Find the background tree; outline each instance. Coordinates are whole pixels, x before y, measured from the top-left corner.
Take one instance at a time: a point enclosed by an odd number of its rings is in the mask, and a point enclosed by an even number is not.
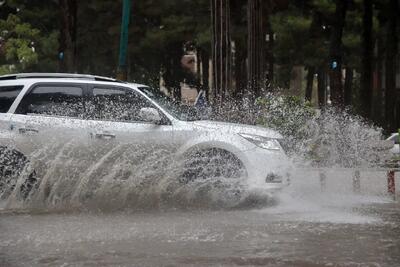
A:
[[[258,0],[248,0],[247,12],[248,36],[248,42],[247,46],[248,52],[248,89],[251,96],[259,98],[261,89],[265,89],[266,85],[266,70],[265,57],[266,55],[265,50],[266,44],[265,40],[266,36],[266,28],[263,21],[268,19],[268,15],[265,11],[265,4],[268,4],[268,1]]]
[[[360,52],[361,40],[359,33],[362,27],[360,24],[361,18],[361,14],[359,8],[353,8],[352,10],[348,10],[347,14],[347,18],[355,18],[350,20],[348,19],[344,29],[342,41],[343,43],[343,68],[345,69],[344,92],[344,105],[348,108],[353,107],[353,100],[360,92],[359,88],[355,88],[355,78],[354,73],[357,72],[360,66],[360,61],[359,59],[361,56]]]
[[[304,16],[301,10],[297,9],[296,4],[291,3],[288,9],[282,11],[275,14],[271,17],[272,28],[276,36],[273,51],[275,63],[278,67],[276,68],[274,81],[275,80],[277,86],[284,88],[289,88],[290,84],[290,76],[292,68],[297,65],[303,65],[306,59],[306,55],[310,49],[309,35],[310,31],[309,30],[311,23],[310,17]]]
[[[232,87],[232,60],[231,51],[232,53],[231,42],[230,1],[228,0],[212,0],[211,3],[212,36],[213,72],[213,97],[218,102],[223,101],[229,91]]]
[[[50,0],[45,1],[35,0],[15,0],[3,2],[0,8],[0,74],[19,72],[36,71],[57,71],[58,27],[57,18],[58,14],[57,3]]]
[[[60,31],[59,52],[60,63],[59,68],[59,72],[77,72],[77,64],[76,60],[77,56],[77,46],[76,42],[77,34],[77,12],[78,4],[76,0],[59,0],[60,9],[61,13],[61,27]]]
[[[361,72],[361,92],[360,96],[362,104],[362,115],[367,118],[371,118],[372,93],[373,95],[372,88],[373,85],[372,80],[373,40],[372,32],[373,24],[373,5],[372,0],[363,0],[363,12],[362,43],[362,49]]]
[[[128,80],[158,87],[163,84],[173,97],[179,101],[183,84],[208,91],[209,81],[213,84],[212,97],[226,102],[229,95],[241,100],[245,91],[259,93],[261,88],[282,90],[286,94],[294,94],[322,108],[326,105],[348,106],[352,112],[361,114],[389,131],[393,131],[400,127],[397,75],[399,35],[398,1],[394,0],[227,0],[202,0],[192,1],[170,0],[133,1],[128,54]],[[121,1],[103,0],[89,0],[79,2],[75,0],[9,0],[0,2],[0,70],[1,74],[13,72],[50,72],[63,71],[115,76],[118,60],[121,13]],[[197,65],[197,74],[193,74],[182,67],[182,55],[192,55]],[[293,69],[299,70],[296,82],[299,91],[288,90],[293,83]],[[64,52],[64,57],[60,61],[60,52]],[[213,71],[209,78],[209,66]]]
[[[345,21],[348,4],[348,0],[335,0],[336,8],[334,16],[332,19],[332,26],[330,44],[330,70],[329,75],[330,79],[331,99],[333,105],[338,106],[343,105],[344,101],[344,95],[342,81],[342,69],[343,45],[342,41],[343,31],[345,25]]]
[[[38,63],[38,55],[35,51],[35,42],[38,42],[40,31],[34,28],[30,25],[26,23],[22,23],[18,17],[10,13],[6,20],[1,20],[0,23],[1,32],[2,48],[4,59],[8,64],[4,64],[1,70],[3,73],[19,71],[20,70],[27,69]]]
[[[247,46],[248,42],[247,38],[248,34],[247,19],[247,6],[248,0],[231,0],[231,13],[232,39],[235,45],[235,52],[234,56],[233,67],[235,86],[235,94],[234,94],[237,99],[241,99],[244,95],[247,89],[248,84],[247,79]]]
[[[388,130],[392,132],[396,131],[396,128],[399,127],[400,115],[399,107],[396,103],[397,94],[396,81],[396,67],[397,63],[396,59],[398,54],[398,42],[399,40],[397,36],[398,32],[398,23],[399,5],[398,0],[389,0],[387,5],[388,23],[387,21],[386,38],[385,76],[386,96],[385,100],[386,110],[386,124]]]
[[[77,34],[76,43],[77,51],[76,60],[77,68],[79,73],[94,73],[105,76],[115,76],[118,62],[119,43],[121,19],[121,3],[118,1],[103,1],[87,0],[83,5],[80,1],[77,11]]]

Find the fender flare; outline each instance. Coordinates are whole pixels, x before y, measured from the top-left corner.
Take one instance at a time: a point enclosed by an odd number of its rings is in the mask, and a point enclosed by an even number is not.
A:
[[[246,173],[248,176],[247,163],[246,158],[241,157],[240,153],[237,153],[238,149],[235,147],[227,143],[223,142],[218,142],[212,141],[214,142],[206,142],[198,143],[192,146],[188,147],[186,146],[182,148],[178,151],[178,156],[180,159],[184,159],[191,155],[193,152],[200,151],[206,151],[214,149],[220,150],[226,152],[234,157],[240,162]]]

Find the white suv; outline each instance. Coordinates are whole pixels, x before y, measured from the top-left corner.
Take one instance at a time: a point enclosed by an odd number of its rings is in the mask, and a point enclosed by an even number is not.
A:
[[[9,75],[0,77],[0,190],[9,183],[11,175],[17,176],[28,162],[35,161],[34,176],[29,176],[21,186],[22,191],[30,191],[33,184],[40,180],[50,166],[46,166],[45,156],[38,156],[45,146],[65,145],[74,140],[81,152],[70,150],[69,157],[80,157],[86,150],[91,152],[90,157],[86,157],[87,165],[100,164],[107,165],[107,157],[113,157],[112,149],[118,146],[134,147],[141,151],[150,150],[161,147],[174,158],[184,158],[187,170],[179,177],[180,181],[188,183],[195,179],[213,176],[226,176],[245,180],[250,188],[277,189],[286,183],[291,165],[279,142],[282,136],[273,130],[254,126],[211,121],[195,121],[180,113],[174,104],[144,85],[125,83],[113,79],[89,75],[67,74],[32,74]]]

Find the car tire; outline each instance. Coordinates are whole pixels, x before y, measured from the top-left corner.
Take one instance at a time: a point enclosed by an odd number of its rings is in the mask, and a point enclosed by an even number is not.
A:
[[[18,179],[28,165],[29,162],[25,156],[21,153],[17,151],[5,148],[0,148],[0,199],[7,199],[12,193],[16,188]],[[38,184],[38,180],[34,171],[29,174],[29,175],[19,188],[20,191],[19,194],[23,200],[27,199],[34,190]]]
[[[219,178],[238,179],[247,175],[244,165],[234,154],[225,150],[217,148],[210,148],[212,149],[200,150],[196,150],[186,154],[184,162],[184,169],[180,178],[180,182],[187,183],[200,179],[204,180],[206,179]]]

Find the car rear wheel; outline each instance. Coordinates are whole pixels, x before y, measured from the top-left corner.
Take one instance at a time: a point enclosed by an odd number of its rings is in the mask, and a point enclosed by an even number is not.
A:
[[[20,190],[19,194],[23,199],[27,199],[32,192],[35,187],[38,183],[35,172],[32,172],[28,175],[24,175],[24,171],[28,164],[28,160],[24,155],[17,151],[5,148],[0,148],[0,199],[7,199],[17,187],[18,179],[23,175],[26,177],[18,189]]]

